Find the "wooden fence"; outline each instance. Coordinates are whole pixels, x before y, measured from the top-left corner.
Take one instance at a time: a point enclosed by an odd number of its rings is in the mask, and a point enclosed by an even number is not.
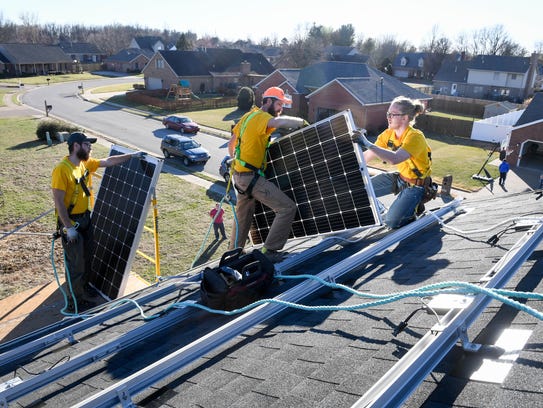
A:
[[[455,119],[428,115],[420,115],[416,121],[416,127],[424,131],[437,133],[445,135],[453,135],[470,139],[474,121],[470,120]]]
[[[166,99],[167,91],[165,90],[159,90],[155,91],[138,91],[126,92],[126,99],[137,104],[154,106],[168,111],[177,112],[188,112],[196,110],[215,109],[237,106],[237,97],[217,97],[201,98],[197,97],[174,99]]]

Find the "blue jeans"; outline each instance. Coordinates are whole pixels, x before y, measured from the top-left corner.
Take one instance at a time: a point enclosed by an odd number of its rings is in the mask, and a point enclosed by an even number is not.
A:
[[[424,187],[418,186],[413,186],[399,178],[396,177],[394,173],[382,173],[371,177],[372,185],[376,196],[381,197],[392,193],[393,183],[397,181],[400,191],[396,198],[389,208],[384,218],[385,224],[390,228],[394,229],[399,228],[415,220],[415,210],[422,199],[424,195]]]

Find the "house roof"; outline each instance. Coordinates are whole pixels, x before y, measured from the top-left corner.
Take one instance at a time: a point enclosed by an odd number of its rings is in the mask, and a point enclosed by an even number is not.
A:
[[[430,96],[417,90],[390,76],[385,74],[380,76],[372,75],[369,79],[351,78],[341,78],[336,80],[341,84],[360,101],[364,105],[368,104],[383,103],[391,102],[394,98],[400,95],[415,99],[426,100],[431,98]],[[382,95],[381,92],[381,76],[383,79]]]
[[[381,102],[389,102],[400,94],[415,99],[431,99],[428,95],[421,92],[407,85],[395,78],[365,64],[358,63],[336,62],[320,62],[312,65],[300,71],[296,85],[297,90],[307,94],[312,95],[321,91],[334,82],[342,84],[356,98],[363,104],[381,103]],[[381,78],[383,86],[381,87]]]
[[[419,68],[418,63],[420,58],[426,59],[429,53],[421,52],[414,52],[410,53],[404,52],[406,53],[400,53],[395,57],[392,65],[398,69],[405,68]],[[402,65],[401,62],[404,57],[406,60],[406,65]]]
[[[302,69],[301,69],[296,87],[299,91],[304,89],[313,91],[321,87],[325,84],[337,78],[369,78],[370,74],[369,68],[367,64],[346,62],[330,61],[325,62],[318,62]]]
[[[68,55],[73,54],[101,54],[101,52],[95,44],[84,42],[61,42],[57,45]]]
[[[514,73],[525,73],[529,70],[530,64],[530,58],[528,57],[500,56],[494,55],[478,55],[471,60],[468,69],[492,71],[498,71]]]
[[[461,83],[467,83],[468,75],[469,71],[468,71],[471,61],[446,59],[442,64],[440,68],[434,77],[434,81],[441,81]]]
[[[163,42],[161,37],[159,36],[136,36],[138,37],[134,37],[134,39],[137,44],[141,49],[145,49],[149,50],[154,51],[154,46],[159,42]]]
[[[178,76],[194,76],[209,75],[210,72],[239,72],[241,63],[245,61],[251,63],[251,72],[261,75],[267,75],[274,71],[273,67],[262,54],[256,53],[246,53],[236,49],[207,49],[204,51],[158,51],[161,55]]]
[[[153,53],[147,50],[140,49],[136,48],[127,48],[129,49],[124,49],[120,51],[116,54],[107,58],[104,62],[131,62],[137,58],[141,55],[145,56],[149,60],[153,55]]]
[[[346,269],[338,279],[322,279],[343,284],[372,297],[362,298],[339,288],[317,290],[301,293],[299,302],[315,309],[287,308],[267,318],[256,318],[273,304],[237,317],[221,316],[188,307],[158,314],[174,301],[199,300],[198,283],[185,275],[166,281],[131,296],[137,300],[156,293],[158,297],[144,302],[144,312],[156,318],[145,322],[139,311],[131,307],[99,324],[90,320],[73,319],[62,323],[76,342],[56,341],[18,361],[0,366],[0,382],[14,381],[14,376],[37,383],[38,377],[29,373],[42,372],[41,377],[51,377],[63,366],[84,364],[76,371],[45,383],[16,400],[19,405],[61,406],[72,405],[113,387],[121,387],[113,395],[141,406],[181,407],[189,406],[252,407],[352,407],[389,370],[420,345],[419,341],[426,336],[439,339],[445,334],[434,309],[420,310],[430,298],[400,297],[388,303],[375,301],[375,296],[409,291],[438,283],[457,281],[482,286],[489,272],[496,274],[523,237],[530,236],[525,227],[514,227],[511,217],[527,216],[533,221],[542,216],[540,194],[529,191],[464,200],[456,211],[442,213],[439,225],[430,214],[417,222],[430,222],[422,228],[415,224],[393,232],[381,230],[361,231],[347,239],[325,240],[321,237],[288,244],[291,251],[302,254],[326,243],[329,248],[288,269],[279,270],[285,277],[272,286],[268,296],[297,292],[307,279],[286,279],[290,276]],[[540,372],[543,368],[542,321],[511,306],[493,300],[485,310],[468,321],[464,340],[492,347],[506,328],[514,331],[509,340],[526,335],[527,343],[503,356],[498,348],[484,348],[495,353],[463,352],[460,343],[452,342],[436,367],[429,365],[425,382],[413,385],[413,393],[401,395],[407,407],[434,406],[481,406],[506,407],[513,401],[520,406],[538,406],[541,398]],[[504,283],[507,289],[537,294],[543,292],[541,277],[541,244],[540,240],[524,258],[517,258],[518,273]],[[504,378],[493,382],[484,382],[485,369],[489,364],[491,373],[504,372]],[[521,306],[541,309],[540,300],[524,299]],[[40,330],[40,335],[60,332],[60,325]],[[144,389],[134,393],[125,387],[130,381]],[[195,346],[198,351],[194,360],[183,356]],[[149,337],[134,336],[148,326]],[[434,210],[452,203],[434,201]],[[241,323],[254,318],[247,329],[238,329]],[[217,332],[225,335],[221,341],[211,342]],[[79,324],[85,324],[85,329],[71,332]],[[359,306],[372,301],[369,307]],[[100,349],[95,358],[88,358]]]
[[[14,64],[53,63],[71,63],[72,61],[70,57],[58,46],[53,46],[34,44],[10,43],[0,44],[0,55],[3,55],[3,62]]]
[[[514,126],[519,126],[534,122],[543,120],[543,92],[539,92],[534,95],[531,101],[517,121]]]

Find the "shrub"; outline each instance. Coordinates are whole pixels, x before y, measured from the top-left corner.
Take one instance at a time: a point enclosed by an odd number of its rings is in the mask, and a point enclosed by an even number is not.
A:
[[[36,132],[38,139],[42,140],[46,140],[46,132],[49,132],[50,137],[54,138],[57,132],[67,132],[71,133],[80,130],[79,128],[73,125],[56,119],[50,118],[45,118],[40,120]]]
[[[252,107],[254,104],[255,99],[255,95],[252,89],[248,87],[242,87],[238,93],[237,102],[238,109],[242,111],[249,111]]]

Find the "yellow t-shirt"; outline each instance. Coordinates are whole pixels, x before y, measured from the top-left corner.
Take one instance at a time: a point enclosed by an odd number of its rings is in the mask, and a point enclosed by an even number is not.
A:
[[[267,124],[273,116],[257,107],[255,107],[243,116],[240,120],[234,127],[232,131],[241,142],[239,147],[240,151],[239,158],[249,164],[259,169],[264,169],[266,164],[266,150],[271,133],[276,129],[274,128],[268,128]],[[234,170],[238,172],[246,172],[252,170],[243,166],[236,160],[234,164]]]
[[[427,142],[423,133],[419,130],[409,126],[398,140],[395,136],[395,131],[392,129],[387,129],[379,135],[375,144],[380,147],[390,150],[395,150],[401,147],[410,154],[410,159],[403,161],[397,165],[397,169],[402,176],[412,179],[423,178],[431,174],[431,161],[429,157],[431,150]],[[422,173],[422,176],[413,171],[414,167]],[[389,145],[389,140],[392,145]]]
[[[91,158],[86,161],[80,162],[79,166],[75,166],[67,156],[57,164],[52,173],[51,188],[61,190],[66,192],[64,199],[65,206],[69,208],[71,204],[75,202],[71,214],[80,214],[92,209],[94,202],[92,187],[92,174],[99,168],[100,160]],[[85,179],[85,184],[91,193],[90,197],[85,196],[83,189],[80,184],[76,184],[76,180],[80,180],[88,169],[88,175]]]

